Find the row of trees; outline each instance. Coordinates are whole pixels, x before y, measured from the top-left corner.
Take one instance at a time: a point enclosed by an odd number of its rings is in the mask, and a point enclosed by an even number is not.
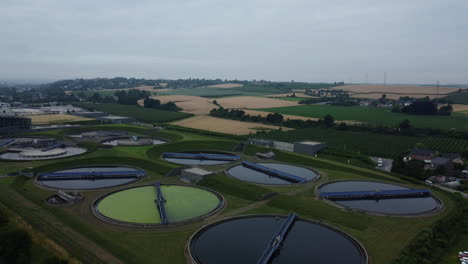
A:
[[[450,104],[442,106],[439,109],[437,103],[433,101],[417,100],[411,104],[404,107],[400,109],[401,108],[397,105],[393,107],[392,112],[400,112],[408,114],[419,115],[443,115],[450,116],[453,110],[453,108]]]
[[[245,114],[245,111],[236,109],[227,109],[220,107],[220,108],[211,110],[210,113],[211,116],[230,119],[243,121],[250,122],[258,122],[263,123],[283,126],[293,128],[303,128],[320,126],[333,127],[335,124],[334,118],[330,115],[323,116],[325,117],[317,121],[309,120],[289,119],[285,120],[283,115],[276,113],[271,113],[264,117],[259,115],[251,115]]]
[[[170,101],[164,104],[162,104],[160,100],[148,98],[144,99],[144,108],[150,108],[163,110],[168,111],[178,111],[183,110],[177,106],[174,102]]]

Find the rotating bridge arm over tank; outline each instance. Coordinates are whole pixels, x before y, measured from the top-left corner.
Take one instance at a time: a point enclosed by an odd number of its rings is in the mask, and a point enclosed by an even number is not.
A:
[[[46,173],[42,173],[38,175],[38,180],[44,181],[63,180],[72,180],[89,179],[93,180],[100,179],[116,179],[135,178],[140,177],[145,175],[145,172],[140,170],[134,171],[111,171],[89,172],[66,172]]]
[[[7,145],[16,141],[16,139],[6,139],[4,140],[0,140],[0,147],[6,146]]]
[[[155,202],[157,203],[157,206],[161,220],[161,224],[166,225],[169,223],[169,219],[168,219],[165,207],[165,205],[164,205],[166,201],[162,193],[160,186],[160,182],[158,181],[153,185],[155,185],[156,193],[157,197]]]
[[[289,181],[292,181],[298,183],[303,183],[307,182],[307,180],[301,177],[284,172],[264,166],[254,163],[246,161],[245,161],[241,164],[245,167],[258,171],[265,173],[274,177],[285,179]]]
[[[320,198],[331,199],[346,199],[348,200],[357,199],[376,198],[374,199],[383,198],[391,198],[414,197],[422,197],[431,195],[431,191],[426,189],[410,189],[408,190],[392,190],[370,191],[365,191],[343,192],[326,192],[320,193]]]
[[[176,158],[197,159],[216,160],[225,161],[232,161],[240,159],[240,157],[235,155],[214,154],[204,154],[186,153],[166,152],[164,154],[163,152],[163,157],[170,158]]]
[[[292,227],[298,215],[294,214],[289,214],[281,226],[279,230],[274,236],[270,242],[268,246],[264,251],[262,255],[257,262],[257,264],[265,264],[269,263],[272,258],[274,254],[280,247],[288,232]]]

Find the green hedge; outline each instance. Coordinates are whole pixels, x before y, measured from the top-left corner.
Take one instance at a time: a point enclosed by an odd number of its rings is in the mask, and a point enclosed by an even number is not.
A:
[[[468,218],[466,217],[468,214],[468,202],[458,194],[453,194],[445,192],[446,195],[451,197],[455,202],[455,209],[451,211],[448,215],[434,223],[428,228],[419,233],[404,249],[398,258],[393,261],[392,264],[439,264],[442,258],[445,254],[461,235],[468,233]]]

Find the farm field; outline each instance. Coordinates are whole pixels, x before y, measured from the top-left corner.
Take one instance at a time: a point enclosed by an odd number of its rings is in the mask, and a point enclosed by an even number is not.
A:
[[[247,96],[239,96],[237,97],[233,97],[223,98],[217,99],[218,104],[223,107],[227,109],[237,109],[248,108],[252,109],[263,108],[274,107],[295,106],[299,103],[295,101],[288,101],[277,99],[261,97]]]
[[[192,114],[201,115],[207,114],[214,108],[218,108],[218,106],[212,103],[213,99],[206,98],[197,96],[181,95],[167,95],[163,96],[154,96],[150,98],[156,99],[161,101],[161,103],[166,103],[170,101],[174,102],[179,107],[183,109],[182,111],[188,113]]]
[[[466,89],[462,91],[462,92],[454,94],[448,95],[447,97],[443,97],[446,99],[451,101],[456,104],[461,104],[468,105],[468,89]]]
[[[360,122],[369,123],[379,125],[396,126],[402,121],[406,119],[410,120],[411,125],[415,127],[424,128],[459,129],[463,130],[468,129],[468,117],[464,116],[433,116],[411,115],[396,113],[392,113],[390,109],[386,108],[379,108],[355,106],[350,107],[325,105],[302,105],[298,106],[260,109],[263,111],[274,112],[282,114],[297,115],[317,118],[321,118],[327,114],[332,115],[337,120],[354,120]]]
[[[40,231],[64,248],[66,258],[75,257],[82,263],[99,263],[120,264],[153,263],[156,258],[159,263],[183,264],[187,262],[184,249],[190,236],[204,225],[229,217],[246,214],[287,214],[293,211],[303,217],[315,220],[322,220],[326,223],[350,234],[362,243],[374,263],[389,264],[399,255],[400,251],[422,231],[429,228],[432,224],[455,210],[453,199],[438,190],[433,191],[444,202],[445,210],[437,215],[417,218],[385,217],[343,210],[317,199],[314,191],[315,187],[327,181],[342,179],[373,179],[406,184],[416,188],[423,185],[413,185],[382,172],[348,165],[324,159],[305,156],[275,150],[278,161],[313,167],[323,174],[320,180],[302,185],[279,187],[253,185],[233,179],[222,173],[207,177],[197,184],[219,192],[226,200],[226,207],[217,215],[201,221],[179,226],[155,228],[133,228],[107,223],[95,217],[91,210],[91,204],[102,195],[124,187],[116,187],[105,190],[83,191],[86,199],[73,206],[59,207],[48,206],[42,201],[55,191],[39,188],[34,183],[34,179],[23,177],[10,177],[0,179],[0,204],[12,208],[28,222],[34,230]],[[182,183],[177,177],[163,177],[171,169],[181,167],[166,162],[160,159],[161,153],[184,150],[209,149],[229,152],[239,142],[236,141],[168,129],[163,133],[178,135],[178,141],[155,147],[118,147],[111,149],[99,149],[78,157],[54,161],[14,163],[14,170],[30,167],[36,172],[44,172],[70,166],[102,164],[135,166],[147,171],[149,176],[130,186],[149,184],[157,180],[163,183]],[[253,161],[255,152],[264,150],[263,148],[248,146],[244,152],[238,154],[245,160]],[[94,127],[94,129],[117,128],[132,131],[145,129],[140,127],[119,125]],[[11,171],[11,163],[0,161],[0,174]],[[269,200],[259,202],[258,198],[270,192],[278,192],[278,195]],[[231,165],[227,164],[222,166],[208,166],[210,170],[222,171]],[[60,134],[60,131],[47,131],[51,134]]]
[[[398,99],[399,97],[406,96],[421,98],[428,96],[431,98],[438,98],[443,97],[451,93],[456,92],[460,89],[456,87],[439,87],[439,94],[437,91],[437,87],[433,86],[425,86],[391,85],[345,85],[343,86],[335,87],[331,89],[349,91],[353,97],[362,98],[368,98],[375,99],[379,98],[385,93],[389,99]]]
[[[191,116],[190,114],[179,112],[165,111],[154,109],[145,108],[138,106],[115,104],[86,103],[78,103],[75,105],[88,109],[93,109],[98,111],[102,111],[110,114],[124,116],[133,117],[142,122],[154,122],[152,123],[161,122],[168,122],[185,118]]]
[[[47,124],[62,123],[74,122],[83,121],[87,121],[94,120],[94,119],[83,117],[65,114],[47,114],[45,115],[38,115],[24,116],[32,119],[31,121],[33,125]]]
[[[212,98],[217,98],[235,96],[261,96],[269,94],[278,93],[284,93],[284,90],[273,88],[267,87],[263,87],[241,86],[243,87],[229,88],[212,88],[208,87],[190,88],[173,89],[163,92],[157,94],[160,95],[188,95],[205,97]]]
[[[369,155],[373,155],[392,158],[415,147],[417,143],[422,143],[427,149],[436,149],[442,152],[451,152],[460,153],[468,149],[468,140],[450,138],[436,137],[418,137],[394,135],[387,135],[371,133],[346,131],[340,131],[333,129],[315,127],[283,132],[275,131],[262,135],[262,137],[275,140],[292,142],[307,139],[327,142],[328,146],[339,149],[344,150],[363,153]]]
[[[204,130],[228,134],[240,135],[244,135],[252,133],[255,133],[260,130],[277,130],[281,127],[275,126],[262,124],[249,122],[244,122],[235,120],[231,120],[219,118],[208,116],[198,116],[178,121],[171,123],[171,124],[195,129]],[[284,130],[289,130],[291,129],[285,128],[281,128]]]

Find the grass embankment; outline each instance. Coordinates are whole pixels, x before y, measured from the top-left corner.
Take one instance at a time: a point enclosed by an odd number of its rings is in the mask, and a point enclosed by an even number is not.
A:
[[[415,147],[417,143],[422,143],[427,149],[436,149],[442,152],[451,152],[460,153],[468,148],[468,140],[459,139],[444,137],[426,137],[414,136],[388,135],[373,133],[346,131],[342,131],[331,128],[312,127],[310,128],[300,129],[289,131],[274,131],[265,134],[257,135],[257,137],[282,141],[292,142],[302,140],[313,140],[326,142],[328,146],[336,149],[385,157],[394,157],[403,152],[409,151]]]
[[[299,106],[295,106],[274,108],[256,109],[259,110],[283,114],[296,115],[317,118],[322,118],[328,114],[333,116],[337,120],[350,120],[378,125],[395,126],[406,119],[410,120],[412,126],[420,128],[429,128],[452,129],[452,128],[464,130],[468,129],[468,117],[464,116],[438,116],[416,115],[411,115],[399,113],[394,113],[388,108],[380,108],[357,106],[350,106],[312,105],[303,105]]]
[[[93,110],[102,111],[111,114],[120,116],[133,117],[142,122],[157,123],[174,121],[192,116],[193,115],[181,112],[164,111],[155,109],[145,108],[139,106],[116,104],[111,104],[89,103],[76,103],[77,106],[88,109]]]

